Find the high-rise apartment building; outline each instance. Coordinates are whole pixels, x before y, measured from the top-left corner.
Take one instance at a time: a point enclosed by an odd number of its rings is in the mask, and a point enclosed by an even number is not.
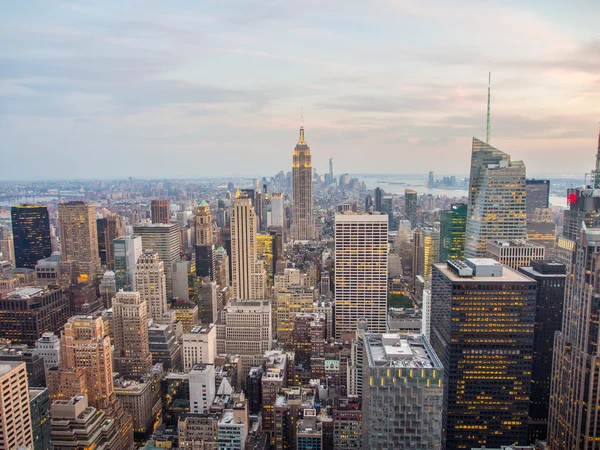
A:
[[[135,278],[135,267],[139,258],[143,253],[141,236],[126,236],[114,239],[112,245],[113,245],[114,267],[116,290],[117,292],[122,289],[125,291],[130,291],[134,289]]]
[[[150,250],[146,250],[139,258],[135,267],[135,277],[134,290],[138,292],[147,309],[148,317],[159,318],[166,312],[168,307],[167,303],[166,280],[163,261],[160,259],[158,254]]]
[[[209,206],[207,202],[202,200],[197,209],[195,217],[196,245],[200,245],[213,244],[212,214]]]
[[[170,212],[169,201],[165,199],[160,199],[156,200],[151,200],[151,219],[153,224],[170,224],[170,219],[171,215]]]
[[[10,450],[24,448],[32,448],[33,442],[32,426],[30,412],[29,396],[26,370],[25,363],[2,361],[0,364],[0,450]]]
[[[365,356],[363,379],[363,420],[362,449],[441,449],[442,427],[443,380],[445,371],[433,350],[426,339],[419,335],[387,334],[365,333],[364,338],[364,352]]]
[[[549,202],[550,180],[528,179],[526,181],[526,212],[527,216],[534,214],[537,208],[549,208]]]
[[[261,263],[257,259],[257,244],[256,240],[257,228],[256,216],[250,198],[242,194],[234,199],[231,223],[231,247],[232,277],[233,296],[240,299],[263,299],[265,294],[265,273]]]
[[[58,215],[61,244],[61,253],[62,261],[72,263],[72,275],[74,279],[80,277],[93,279],[99,271],[100,267],[96,219],[96,206],[79,201],[58,204]]]
[[[292,218],[292,224],[290,232],[291,239],[296,240],[310,240],[315,239],[315,225],[313,217],[312,178],[312,166],[310,149],[304,139],[304,128],[302,124],[300,131],[300,139],[294,150],[293,157],[292,174],[293,186],[292,184],[293,195]]]
[[[180,259],[180,240],[179,225],[175,223],[166,224],[160,223],[150,224],[134,226],[134,234],[142,236],[142,245],[144,250],[151,250],[159,255],[159,257],[163,262],[166,281],[167,298],[171,298],[173,294],[172,283],[172,265]]]
[[[405,189],[405,219],[410,221],[412,228],[416,227],[417,223],[417,192],[411,189]]]
[[[365,319],[371,332],[386,332],[388,253],[388,218],[386,214],[378,213],[336,213],[335,218],[335,323],[336,337],[340,337],[343,333],[354,332],[360,319]]]
[[[108,269],[113,269],[114,265],[114,253],[113,240],[121,236],[123,232],[119,216],[115,214],[110,214],[106,217],[97,219],[97,224],[98,246],[101,264],[107,266]]]
[[[465,239],[468,206],[465,204],[455,204],[451,205],[449,210],[440,212],[440,256],[439,260],[443,263],[449,259],[464,259]]]
[[[51,246],[50,229],[48,211],[46,206],[24,205],[22,206],[13,206],[11,209],[14,261],[17,268],[28,268],[33,269],[39,260],[50,257],[52,253]],[[9,259],[11,255],[5,255],[5,259]]]
[[[112,303],[113,313],[111,327],[111,332],[114,339],[114,369],[122,376],[128,378],[139,378],[148,374],[152,363],[152,356],[149,350],[148,325],[148,313],[146,305],[146,300],[141,298],[139,292],[126,292],[120,291],[115,296]]]
[[[512,161],[509,155],[473,137],[470,179],[470,185],[466,237],[465,256],[469,258],[485,258],[487,250],[487,241],[493,239],[526,239],[527,234],[526,225],[526,179],[525,166],[522,161]]]
[[[548,414],[550,399],[550,394],[554,340],[555,333],[560,332],[562,327],[563,309],[565,295],[566,273],[564,265],[553,261],[534,261],[530,267],[520,267],[519,271],[537,282],[534,340],[534,350],[529,413],[528,442],[547,441]]]
[[[500,447],[508,442],[524,446],[527,442],[527,433],[534,336],[536,289],[535,281],[491,259],[467,259],[466,261],[450,260],[445,264],[435,264],[433,269],[431,299],[431,342],[444,367],[443,450],[453,450],[471,448],[475,446]]]

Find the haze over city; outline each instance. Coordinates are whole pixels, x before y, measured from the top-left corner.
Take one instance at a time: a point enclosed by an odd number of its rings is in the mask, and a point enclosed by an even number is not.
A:
[[[337,172],[467,174],[473,136],[485,137],[488,72],[492,71],[491,144],[526,162],[528,175],[577,175],[590,169],[599,114],[600,43],[595,32],[600,15],[596,1],[561,2],[373,1],[303,1],[177,2],[139,1],[89,3],[61,1],[10,2],[3,5],[0,20],[0,133],[3,148],[0,176],[4,179],[116,178],[129,176],[155,178],[267,175],[288,166],[303,107],[307,142],[312,146],[314,168],[326,172],[328,157],[335,157]]]

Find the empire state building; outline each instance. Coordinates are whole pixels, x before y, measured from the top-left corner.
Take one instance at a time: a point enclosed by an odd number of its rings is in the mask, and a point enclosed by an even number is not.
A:
[[[294,150],[292,171],[293,181],[293,212],[292,223],[290,233],[292,240],[311,240],[315,239],[315,227],[312,212],[313,205],[312,200],[312,166],[310,149],[304,139],[304,128],[302,124],[300,131],[300,139]]]

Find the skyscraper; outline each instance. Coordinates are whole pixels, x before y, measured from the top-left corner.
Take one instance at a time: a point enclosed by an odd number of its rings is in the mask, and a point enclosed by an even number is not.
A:
[[[169,201],[165,199],[160,200],[151,200],[151,218],[153,224],[170,224],[170,215]]]
[[[160,259],[158,254],[150,250],[146,250],[139,258],[135,270],[135,277],[134,290],[138,292],[142,301],[147,309],[148,316],[156,319],[161,318],[168,308],[167,303],[166,280],[163,261]]]
[[[271,196],[271,218],[269,226],[277,227],[281,227],[282,231],[284,229],[285,211],[283,201],[283,193],[272,193]]]
[[[265,281],[265,274],[263,266],[257,259],[257,245],[256,241],[257,223],[254,210],[252,206],[251,199],[243,194],[241,194],[233,200],[233,210],[231,220],[231,247],[232,277],[233,296],[240,299],[264,299]]]
[[[302,124],[300,131],[300,139],[294,150],[293,157],[292,173],[293,181],[293,197],[292,224],[290,233],[292,240],[311,240],[315,238],[315,227],[312,209],[313,205],[312,190],[312,166],[310,149],[304,139],[304,128]]]
[[[376,213],[347,213],[336,213],[335,220],[335,322],[336,337],[340,338],[342,334],[355,331],[359,320],[365,319],[371,332],[386,332],[388,253],[387,245],[388,233],[388,218],[386,214]]]
[[[139,378],[148,374],[152,363],[152,356],[149,350],[148,331],[148,314],[146,304],[146,300],[141,298],[139,292],[125,292],[121,291],[116,294],[112,304],[113,316],[111,327],[111,333],[114,338],[114,357],[115,371],[127,378]]]
[[[139,258],[142,254],[142,236],[125,236],[113,240],[114,268],[116,288],[117,292],[122,289],[125,291],[130,291],[134,290],[135,276],[135,267]]]
[[[452,204],[449,210],[440,212],[440,262],[444,263],[447,259],[464,259],[465,238],[467,215],[467,204]]]
[[[161,260],[163,261],[166,280],[167,298],[171,298],[173,293],[172,282],[173,264],[180,259],[180,240],[179,225],[176,223],[165,224],[158,223],[154,224],[150,224],[134,226],[134,234],[142,236],[142,245],[144,250],[151,250],[158,254]]]
[[[491,259],[450,260],[445,264],[435,264],[433,269],[431,299],[431,342],[444,367],[443,450],[469,449],[475,446],[498,447],[507,443],[526,445],[533,349],[536,291],[535,281]]]
[[[526,205],[525,166],[522,161],[511,161],[509,155],[473,137],[470,184],[466,237],[465,256],[472,258],[482,258],[486,256],[487,239],[526,239],[527,234],[526,225]]]
[[[2,361],[0,364],[0,449],[5,450],[9,450],[21,448],[32,448],[33,443],[32,426],[31,420],[26,368],[25,363],[21,362],[16,362]]]
[[[95,206],[79,201],[71,201],[73,202],[61,203],[58,207],[58,216],[60,232],[62,261],[72,263],[72,269],[75,273],[71,273],[72,278],[82,277],[93,279],[99,271],[100,267],[100,260],[98,248],[98,244]]]
[[[14,247],[13,248],[16,268],[35,268],[37,261],[48,257],[52,255],[48,211],[45,206],[24,205],[11,207],[11,215]],[[10,258],[10,255],[5,255],[6,259]]]
[[[417,192],[411,189],[405,189],[405,219],[410,221],[412,227],[414,228],[417,224]]]
[[[422,276],[425,282],[425,288],[428,289],[431,283],[432,265],[439,262],[440,240],[440,233],[437,229],[429,227],[423,227],[421,230],[421,237],[419,241],[418,269],[418,275]]]
[[[195,221],[196,235],[196,245],[200,245],[213,244],[212,214],[211,213],[210,207],[207,202],[203,200],[199,205],[196,211]]]
[[[123,231],[121,227],[120,217],[115,214],[109,214],[108,216],[97,220],[98,247],[101,264],[107,266],[107,268],[112,270],[114,266],[114,253],[113,240],[121,236]]]
[[[382,199],[384,194],[383,190],[379,187],[377,187],[374,191],[375,202],[374,205],[375,211],[381,212],[383,210],[383,206]]]
[[[549,202],[550,180],[526,179],[526,214],[529,216],[535,213],[537,208],[549,208]]]
[[[600,339],[600,328],[598,324],[598,294],[600,287],[597,265],[600,257],[600,226],[597,221],[600,209],[600,136],[595,170],[586,176],[586,182],[583,188],[569,190],[568,199],[570,210],[565,213],[565,236],[573,246],[565,245],[564,251],[568,256],[569,268],[567,274],[561,331],[555,335],[548,423],[548,447],[557,450],[595,448],[600,438],[600,411],[597,406],[600,401],[600,367],[598,363],[598,343]],[[557,250],[564,245],[559,242]]]
[[[536,308],[534,338],[534,351],[529,413],[528,442],[534,442],[547,439],[548,413],[549,408],[553,350],[555,333],[560,332],[562,325],[563,308],[565,293],[566,274],[564,264],[549,261],[534,261],[531,267],[520,267],[519,271],[537,282]]]

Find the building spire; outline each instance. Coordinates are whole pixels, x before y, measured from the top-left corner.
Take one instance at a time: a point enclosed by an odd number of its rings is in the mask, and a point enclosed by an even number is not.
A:
[[[487,117],[486,138],[486,144],[489,144],[490,138],[490,108],[491,86],[491,72],[489,72],[488,84],[488,88],[487,109]]]
[[[303,145],[305,145],[306,144],[304,138],[304,130],[303,113],[303,109],[301,106],[301,121],[300,134],[300,138],[298,144]]]

